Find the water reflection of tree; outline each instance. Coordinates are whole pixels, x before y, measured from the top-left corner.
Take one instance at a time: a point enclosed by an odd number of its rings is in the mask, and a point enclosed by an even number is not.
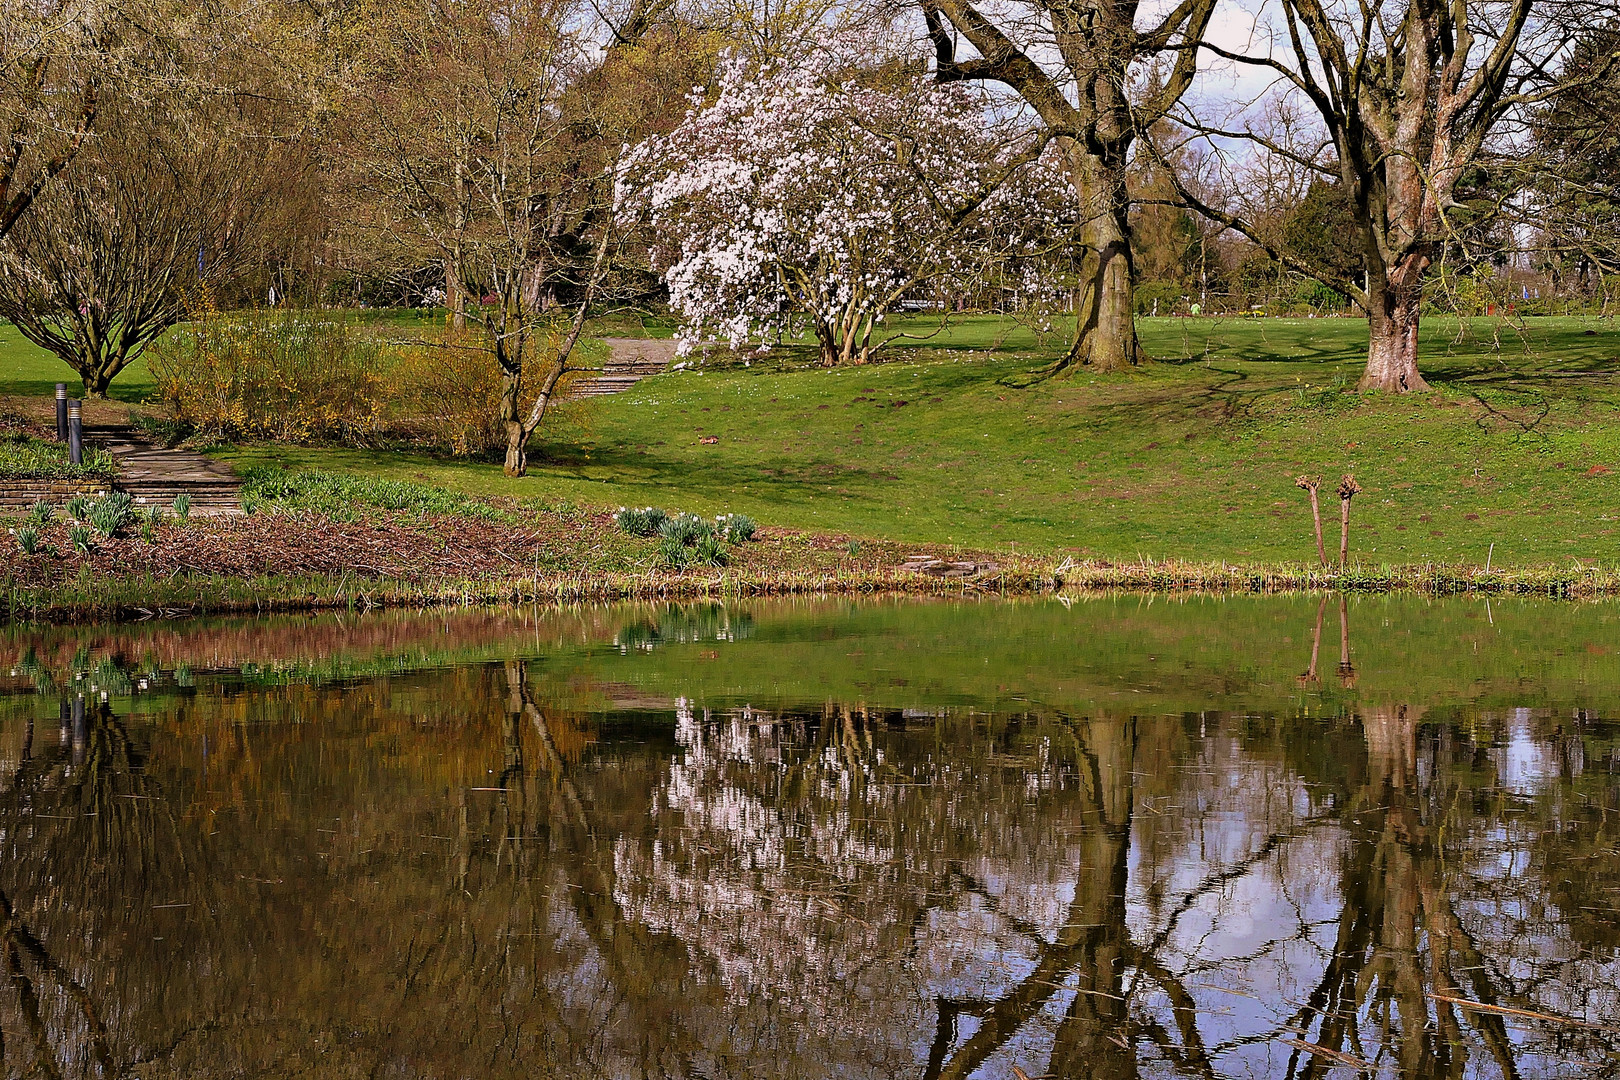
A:
[[[1620,1048],[1615,1029],[1593,1027],[1591,1002],[1569,1023],[1556,1017],[1569,989],[1612,982],[1597,951],[1584,971],[1559,955],[1558,926],[1590,926],[1591,917],[1572,917],[1594,897],[1558,866],[1563,856],[1601,850],[1608,814],[1588,813],[1558,842],[1543,845],[1544,870],[1526,892],[1504,900],[1501,891],[1531,868],[1517,859],[1525,846],[1502,838],[1515,828],[1540,838],[1548,834],[1504,789],[1508,782],[1490,759],[1507,733],[1489,722],[1465,724],[1452,712],[1425,723],[1425,710],[1407,705],[1351,704],[1332,726],[1340,762],[1360,758],[1364,765],[1345,770],[1306,760],[1295,743],[1292,759],[1303,774],[1313,773],[1338,814],[1342,833],[1337,880],[1340,913],[1319,982],[1277,1028],[1248,1035],[1245,1042],[1283,1041],[1292,1051],[1286,1063],[1288,1076],[1372,1075],[1393,1069],[1402,1077],[1516,1076],[1541,1072],[1571,1059],[1614,1059]],[[1609,805],[1620,788],[1611,775],[1600,798],[1569,798],[1570,762],[1583,758],[1582,740],[1559,729],[1534,741],[1559,759],[1562,774],[1542,792],[1541,822],[1569,821],[1568,809]],[[1529,894],[1550,884],[1564,911],[1510,922],[1503,914],[1535,905]],[[1491,863],[1511,850],[1518,865],[1512,874],[1498,873]],[[1341,673],[1349,669],[1347,628],[1343,633]],[[1216,1054],[1235,1049],[1237,1042],[1212,1048]]]
[[[17,1017],[31,1044],[32,1069],[47,1077],[85,1073],[110,1076],[118,1071],[93,976],[75,971],[57,956],[29,914],[67,907],[91,908],[110,890],[127,888],[158,872],[176,839],[172,821],[160,807],[144,769],[144,756],[119,718],[106,706],[77,695],[62,702],[60,735],[55,744],[36,739],[35,722],[30,718],[17,766],[0,793],[0,820],[4,873],[0,881],[0,939],[11,996],[0,1011]],[[7,1061],[7,1049],[0,1035],[0,1067]]]
[[[1112,765],[1112,792],[1092,796],[1087,851],[1070,911],[1022,982],[993,1001],[941,1001],[939,1030],[923,1076],[964,1078],[979,1069],[1065,994],[1073,994],[1050,1039],[1049,1076],[1131,1077],[1143,1071],[1212,1076],[1248,1046],[1283,1045],[1288,1054],[1271,1065],[1293,1077],[1394,1072],[1413,1078],[1535,1074],[1570,1058],[1616,1061],[1616,1031],[1558,1022],[1544,998],[1559,999],[1562,987],[1599,986],[1613,978],[1598,950],[1584,971],[1547,956],[1560,951],[1546,930],[1567,917],[1508,931],[1479,897],[1492,891],[1471,869],[1482,833],[1504,828],[1500,778],[1486,770],[1486,750],[1448,722],[1423,725],[1422,710],[1403,706],[1361,706],[1319,729],[1309,756],[1277,728],[1249,727],[1248,751],[1265,757],[1270,738],[1301,775],[1314,775],[1318,814],[1272,832],[1245,856],[1218,866],[1173,905],[1160,905],[1160,930],[1132,939],[1126,901],[1134,813],[1137,874],[1152,880],[1156,873],[1152,829],[1143,834],[1141,806],[1152,801],[1152,782],[1131,788],[1157,725],[1088,725],[1076,740]],[[1274,1026],[1210,1044],[1200,1021],[1220,1010],[1187,983],[1219,977],[1221,966],[1175,945],[1176,920],[1216,886],[1224,887],[1283,851],[1314,822],[1330,823],[1340,836],[1337,892],[1340,913],[1319,981],[1302,1004]],[[1581,799],[1582,843],[1544,845],[1543,860],[1556,865],[1562,856],[1591,860],[1612,833],[1607,827],[1617,789],[1612,776],[1602,799]],[[1569,913],[1594,896],[1549,866]],[[1341,602],[1341,683],[1353,690],[1348,613]],[[1565,781],[1583,745],[1558,733],[1552,736]],[[980,1021],[972,1036],[958,1043],[955,1021],[965,1013]],[[1323,609],[1319,613],[1305,685],[1314,683]],[[1226,969],[1240,988],[1249,958],[1239,958]],[[1138,891],[1150,899],[1163,889],[1149,879]],[[1312,934],[1302,913],[1299,936]],[[1549,807],[1548,821],[1569,816]]]
[[[1590,971],[1503,971],[1501,933],[1480,927],[1484,885],[1470,877],[1467,849],[1484,833],[1527,821],[1515,849],[1540,851],[1528,889],[1613,847],[1614,775],[1581,768],[1601,756],[1586,729],[1532,733],[1564,778],[1507,806],[1493,759],[1501,727],[1476,716],[1360,704],[1333,685],[1306,716],[906,715],[850,703],[776,711],[682,708],[673,742],[665,714],[595,743],[574,689],[520,664],[498,664],[336,687],[288,687],[167,703],[129,735],[111,714],[89,713],[77,773],[72,738],[44,752],[28,739],[20,783],[3,790],[5,924],[26,977],[2,990],[7,1070],[36,1070],[34,1046],[50,1044],[62,1075],[102,1072],[91,1021],[64,978],[94,995],[108,1060],[166,1076],[316,1070],[374,1075],[777,1076],[1011,1075],[1010,1064],[1062,1076],[1321,1074],[1359,1060],[1441,1076],[1501,1072],[1492,1042],[1515,1021],[1439,1000],[1450,996],[1512,1009],[1556,1011],[1548,987],[1598,983]],[[1297,936],[1321,935],[1321,963],[1293,983],[1316,993],[1303,1003],[1268,1002],[1249,1028],[1218,1021],[1209,984],[1245,987],[1253,959],[1200,952],[1209,921],[1239,914],[1247,882],[1287,883],[1296,869],[1331,879],[1333,919],[1301,918]],[[1612,1035],[1591,1031],[1562,1045],[1601,1057]],[[20,993],[28,985],[47,1035],[36,1043]],[[1519,1065],[1552,1043],[1513,1032]],[[183,917],[183,949],[156,939]],[[1546,940],[1527,931],[1512,947],[1527,956]],[[1241,1055],[1268,1044],[1282,1056],[1257,1064]],[[56,819],[51,808],[72,804],[97,813]],[[1591,903],[1569,883],[1562,908]]]

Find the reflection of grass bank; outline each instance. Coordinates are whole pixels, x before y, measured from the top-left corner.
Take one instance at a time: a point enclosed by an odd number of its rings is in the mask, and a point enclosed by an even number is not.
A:
[[[531,676],[584,709],[671,707],[682,695],[705,706],[861,703],[873,708],[942,710],[957,707],[1014,713],[1057,709],[1072,716],[1195,712],[1213,707],[1245,713],[1255,731],[1283,716],[1336,715],[1361,703],[1426,705],[1430,721],[1455,720],[1460,708],[1511,709],[1542,701],[1555,721],[1577,707],[1610,716],[1619,687],[1610,662],[1620,642],[1613,603],[1571,604],[1538,600],[1442,601],[1411,595],[1351,597],[1344,608],[1353,674],[1340,674],[1340,605],[1313,595],[1147,597],[1117,594],[945,603],[926,598],[872,597],[753,599],[719,602],[505,606],[434,611],[138,622],[92,626],[14,625],[0,628],[0,710],[19,694],[54,712],[58,692],[86,683],[139,701],[196,688],[355,679],[517,659],[529,661]],[[1318,680],[1304,679],[1314,645],[1318,652]],[[395,683],[396,697],[418,683]]]
[[[1075,595],[1114,592],[1205,594],[1273,594],[1320,590],[1431,595],[1520,595],[1575,599],[1620,596],[1620,572],[1602,569],[1480,571],[1469,567],[1414,566],[1352,567],[1343,573],[1296,565],[1077,562],[1018,556],[965,580],[935,578],[906,569],[893,545],[870,545],[861,559],[808,545],[795,533],[766,539],[779,550],[748,553],[745,566],[672,572],[648,568],[606,569],[588,562],[535,573],[518,571],[477,574],[367,575],[339,572],[177,575],[81,571],[46,585],[18,581],[14,572],[0,572],[0,620],[66,621],[216,614],[481,606],[486,605],[838,595],[1011,596],[1054,593]],[[954,549],[937,552],[953,558],[974,555]]]

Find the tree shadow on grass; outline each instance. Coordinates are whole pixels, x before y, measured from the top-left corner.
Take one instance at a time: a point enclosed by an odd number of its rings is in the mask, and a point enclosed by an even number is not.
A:
[[[581,470],[579,462],[563,462],[538,454],[531,461],[531,475],[624,489],[641,489],[665,499],[672,495],[724,503],[740,495],[787,506],[811,506],[834,498],[881,504],[902,482],[898,476],[882,470],[822,459],[804,460],[786,457],[764,458],[747,463],[723,462],[696,463],[643,455],[629,447],[616,446],[594,452],[586,464],[609,474],[605,477]]]

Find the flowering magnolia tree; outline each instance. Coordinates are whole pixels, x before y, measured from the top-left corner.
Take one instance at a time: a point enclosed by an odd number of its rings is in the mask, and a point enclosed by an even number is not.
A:
[[[921,78],[889,76],[880,86],[832,78],[825,63],[759,72],[735,60],[724,65],[717,95],[668,134],[643,141],[628,157],[618,185],[619,213],[654,227],[653,259],[683,320],[681,350],[724,341],[730,347],[813,331],[826,366],[864,362],[874,350],[904,334],[883,329],[884,316],[910,300],[1009,282],[1026,295],[1043,290],[1054,228],[1073,216],[1065,179],[1043,155],[1044,141],[992,119],[983,97],[961,86],[938,86]]]

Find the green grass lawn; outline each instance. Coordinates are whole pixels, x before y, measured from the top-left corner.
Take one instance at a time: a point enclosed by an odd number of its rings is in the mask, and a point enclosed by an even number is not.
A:
[[[30,342],[9,323],[0,320],[0,397],[10,396],[52,398],[56,382],[66,382],[70,396],[82,396],[83,385],[78,375],[61,360]],[[112,384],[109,395],[115,401],[140,402],[149,397],[155,387],[143,361],[136,359]]]
[[[1437,392],[1400,398],[1351,393],[1362,363],[1366,327],[1357,320],[1166,319],[1143,321],[1143,343],[1157,361],[1127,375],[1077,375],[1017,388],[1049,353],[1033,336],[998,319],[968,320],[946,340],[900,349],[895,362],[845,370],[809,370],[792,358],[650,378],[628,393],[579,406],[536,440],[531,475],[511,481],[495,466],[396,453],[266,446],[236,448],[221,455],[236,464],[337,469],[422,481],[474,494],[519,495],[590,505],[650,504],[705,513],[744,511],[764,523],[891,539],[1027,548],[1131,559],[1299,560],[1313,556],[1305,498],[1292,484],[1298,472],[1322,473],[1329,545],[1336,547],[1338,506],[1330,490],[1341,472],[1353,472],[1366,490],[1355,502],[1353,552],[1368,562],[1458,561],[1503,566],[1620,561],[1620,424],[1620,334],[1600,320],[1541,318],[1520,333],[1495,320],[1427,320],[1424,367]]]

